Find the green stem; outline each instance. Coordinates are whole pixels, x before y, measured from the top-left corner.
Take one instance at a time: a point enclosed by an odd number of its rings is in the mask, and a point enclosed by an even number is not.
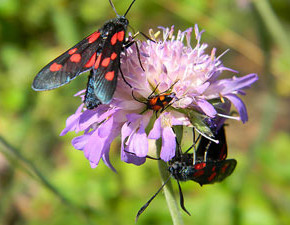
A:
[[[176,201],[173,190],[171,181],[169,180],[163,189],[164,191],[165,197],[171,216],[172,220],[174,225],[182,225],[184,224],[180,212],[178,204]],[[158,160],[158,165],[161,178],[163,184],[166,181],[170,175],[168,171],[168,167],[166,163],[164,161],[160,160]],[[161,148],[161,139],[159,139],[156,143],[157,151],[158,155],[159,155]]]

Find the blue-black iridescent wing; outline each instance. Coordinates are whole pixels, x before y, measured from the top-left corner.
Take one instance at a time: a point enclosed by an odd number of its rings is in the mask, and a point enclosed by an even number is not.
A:
[[[220,182],[232,174],[236,166],[237,162],[235,159],[226,159],[228,160],[214,161],[210,161],[198,163],[188,168],[187,173],[188,178],[200,184],[201,186],[205,184],[212,184],[216,182]]]
[[[80,74],[91,69],[94,66],[98,52],[100,52],[102,48],[104,40],[101,37],[100,31],[96,31],[87,37],[58,57],[51,62],[47,65],[38,73],[33,82],[32,87],[34,90],[39,91],[50,90],[59,87],[68,83]]]
[[[59,87],[68,83],[80,74],[86,71],[91,71],[88,84],[87,90],[90,93],[86,93],[85,104],[91,109],[101,103],[106,104],[110,102],[116,88],[118,74],[120,66],[120,56],[124,48],[126,30],[129,22],[124,16],[118,16],[117,18],[107,21],[102,28],[90,35],[58,57],[47,65],[38,73],[33,82],[32,88],[37,91],[41,91],[53,89]]]
[[[94,82],[94,92],[96,97],[104,104],[106,104],[110,102],[112,98],[116,88],[118,75],[120,66],[120,55],[124,47],[125,34],[125,30],[123,25],[112,24],[112,27],[110,28],[107,27],[108,31],[105,33],[108,33],[103,46],[102,51],[98,56],[95,64],[93,68],[92,79]]]
[[[207,138],[202,136],[198,146],[196,152],[197,161],[206,161],[219,160],[223,160],[227,158],[227,145],[224,126],[222,126],[218,131],[216,135],[215,134],[215,139],[219,141],[218,145],[217,143],[211,141]],[[205,159],[205,154],[206,156],[206,160]]]

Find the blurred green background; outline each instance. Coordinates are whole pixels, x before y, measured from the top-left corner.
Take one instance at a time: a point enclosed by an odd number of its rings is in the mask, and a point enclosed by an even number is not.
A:
[[[72,133],[60,138],[59,134],[64,127],[66,118],[74,112],[81,101],[72,95],[86,86],[87,76],[83,75],[69,85],[52,91],[39,93],[32,91],[31,84],[34,77],[40,69],[57,56],[89,34],[101,27],[104,22],[115,15],[107,0],[85,0],[81,1],[49,0],[0,0],[0,164],[0,224],[6,225],[23,224],[33,225],[40,224],[58,225],[67,224],[133,224],[136,213],[161,185],[156,161],[148,160],[145,165],[139,167],[122,163],[119,157],[120,141],[116,140],[112,145],[111,158],[119,174],[112,173],[102,162],[96,169],[91,169],[88,162],[81,151],[74,150],[70,143],[77,134]],[[250,121],[244,125],[236,121],[229,121],[230,125],[227,129],[229,152],[229,158],[236,158],[238,162],[235,172],[222,183],[202,187],[192,182],[182,183],[186,206],[193,216],[182,213],[185,224],[258,225],[290,224],[290,135],[289,108],[290,82],[290,0],[177,0],[137,0],[127,17],[134,29],[148,33],[149,28],[175,25],[176,29],[185,29],[197,23],[201,29],[206,29],[201,41],[209,43],[208,54],[212,47],[217,47],[217,55],[228,49],[232,50],[223,57],[224,65],[239,71],[243,75],[254,72],[259,74],[259,80],[247,93],[243,99],[247,105]],[[163,194],[160,194],[140,218],[138,224],[172,224]],[[120,14],[124,13],[131,0],[114,0],[115,6]],[[177,194],[177,184],[173,182]]]

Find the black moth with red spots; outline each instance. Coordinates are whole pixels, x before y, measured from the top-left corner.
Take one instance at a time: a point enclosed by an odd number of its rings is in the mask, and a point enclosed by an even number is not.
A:
[[[224,127],[222,127],[217,133],[215,137],[220,142],[217,144],[202,136],[197,149],[195,153],[195,161],[194,163],[193,153],[177,153],[175,157],[169,162],[169,171],[176,180],[181,181],[193,180],[201,185],[208,184],[212,184],[216,182],[220,182],[232,174],[236,166],[237,162],[235,159],[226,159],[227,155],[227,145],[225,135]]]
[[[145,109],[149,109],[155,111],[157,117],[157,114],[160,110],[160,114],[161,113],[172,104],[173,104],[172,100],[175,99],[179,100],[176,97],[176,93],[172,91],[173,86],[179,81],[175,81],[166,91],[163,92],[158,94],[154,94],[157,89],[159,85],[159,83],[152,92],[147,98],[145,101],[141,101],[134,96],[134,92],[132,90],[132,97],[137,101],[146,105],[148,107]]]
[[[147,105],[147,109],[150,109],[156,112],[158,112],[160,109],[162,113],[166,108],[170,106],[172,104],[170,104],[173,99],[176,98],[176,94],[175,93],[171,91],[173,87],[178,81],[178,80],[172,84],[167,90],[161,93],[154,95],[154,93],[158,87],[160,85],[158,84],[153,91],[148,97],[146,102],[143,102]]]
[[[148,97],[146,101],[143,102],[139,100],[132,94],[133,98],[137,101],[146,105],[148,110],[149,109],[150,109],[156,112],[156,113],[160,111],[162,113],[165,109],[171,105],[171,101],[176,97],[176,94],[173,92],[169,93],[163,93],[155,95],[152,95],[152,94]]]
[[[77,44],[45,66],[37,75],[33,81],[32,88],[37,91],[42,91],[57,88],[68,83],[82,73],[90,70],[90,73],[84,102],[88,109],[92,109],[101,103],[106,104],[110,102],[116,89],[118,72],[120,67],[120,55],[126,45],[125,38],[127,27],[129,22],[125,17],[128,12],[135,1],[133,0],[123,17],[117,14],[117,18],[107,21],[102,28],[85,38]],[[115,11],[113,3],[109,0],[109,1]]]
[[[174,92],[170,93],[165,93],[152,96],[149,96],[146,103],[148,109],[150,109],[156,112],[157,112],[161,110],[162,113],[169,105],[170,107],[170,102],[175,98],[176,94]]]
[[[183,153],[181,150],[180,145],[178,145],[175,157],[169,161],[168,171],[170,172],[170,176],[163,184],[155,194],[142,206],[138,212],[136,217],[136,221],[162,189],[169,180],[171,176],[177,180],[178,188],[179,188],[180,204],[181,207],[189,216],[190,214],[186,209],[184,205],[184,198],[182,192],[181,186],[179,181],[186,181],[191,180],[196,182],[200,184],[201,186],[205,184],[212,184],[216,182],[220,182],[232,174],[236,166],[237,162],[235,159],[226,159],[227,155],[227,146],[224,128],[224,126],[216,133],[215,139],[219,140],[219,145],[202,136],[197,149],[194,153],[186,153],[195,146],[195,141],[193,144],[188,150]],[[193,157],[195,153],[195,158]]]

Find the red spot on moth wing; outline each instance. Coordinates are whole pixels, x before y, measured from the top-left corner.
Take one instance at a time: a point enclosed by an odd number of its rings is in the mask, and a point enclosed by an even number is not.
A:
[[[229,164],[227,163],[221,168],[221,172],[224,173],[225,173],[227,168],[228,168]]]
[[[168,105],[170,103],[167,101],[162,101],[161,103],[163,106],[164,107]]]
[[[192,175],[195,177],[198,177],[204,174],[205,171],[204,170],[200,170],[196,172]]]
[[[114,45],[115,45],[117,41],[118,35],[116,32],[111,38],[111,44]]]
[[[74,54],[77,50],[77,48],[75,48],[68,51],[69,56],[70,55]]]
[[[158,105],[153,105],[155,106],[152,106],[153,111],[160,111],[158,110],[162,109],[162,107]]]
[[[156,106],[156,104],[158,100],[158,98],[156,97],[153,98],[149,100],[149,105],[153,107],[155,104]]]
[[[199,170],[204,168],[206,165],[206,163],[205,162],[201,163],[195,164],[194,168],[195,166],[195,169]]]
[[[49,69],[51,72],[55,72],[60,70],[63,66],[64,65],[58,64],[56,62],[52,64]]]
[[[110,58],[108,57],[104,59],[103,59],[101,64],[103,67],[107,67],[108,66],[110,62]]]
[[[93,66],[95,62],[96,58],[96,54],[95,52],[84,66],[85,68],[89,68]]]
[[[100,34],[100,33],[101,32],[97,31],[91,34],[91,35],[87,37],[88,40],[88,44],[89,42],[90,44],[94,42],[99,38]]]
[[[81,60],[81,55],[79,54],[74,54],[70,57],[70,61],[72,62],[79,63]]]
[[[115,74],[114,73],[116,72],[112,71],[109,71],[111,72],[107,72],[105,75],[105,79],[109,81],[112,81],[114,78]]]
[[[212,181],[217,174],[215,171],[214,173],[212,173],[208,179],[208,181]]]
[[[159,98],[161,102],[164,101],[165,97],[166,96],[162,95],[160,96],[159,97]]]
[[[110,57],[112,61],[113,60],[116,59],[117,55],[115,52],[113,52]]]
[[[95,63],[94,68],[97,69],[98,69],[102,55],[102,52],[98,57]]]
[[[225,142],[222,147],[221,154],[221,160],[222,160],[226,159],[227,155],[226,151],[227,152],[226,146]]]
[[[118,34],[118,39],[119,41],[123,41],[124,40],[125,32],[123,31],[119,31]]]

